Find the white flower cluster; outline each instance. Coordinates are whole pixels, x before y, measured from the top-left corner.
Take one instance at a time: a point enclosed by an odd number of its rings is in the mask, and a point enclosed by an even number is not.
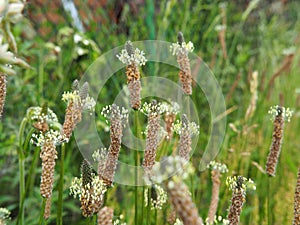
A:
[[[117,58],[123,63],[127,65],[133,64],[133,63],[138,65],[141,66],[145,65],[147,61],[147,59],[145,57],[145,53],[137,48],[136,48],[133,54],[130,55],[127,51],[126,49],[123,49],[119,55],[116,55]]]
[[[176,180],[181,179],[181,180],[186,179],[189,175],[194,173],[194,169],[193,166],[180,156],[167,156],[169,157],[164,157],[159,163],[157,162],[153,167],[152,171],[153,175],[152,180],[157,183],[160,183],[165,180],[171,177],[176,181]]]
[[[274,120],[277,116],[282,115],[285,121],[286,119],[288,123],[289,121],[290,123],[290,119],[293,113],[293,111],[289,109],[291,108],[286,108],[281,106],[275,105],[276,106],[271,106],[269,111],[268,112],[271,116],[271,120]]]
[[[175,121],[172,127],[172,130],[179,135],[181,135],[182,131],[185,130],[189,130],[191,136],[192,136],[196,135],[195,136],[199,135],[199,132],[200,126],[198,125],[194,122],[188,122],[188,125],[183,125],[181,121],[177,120],[176,123]]]
[[[5,220],[9,220],[10,219],[9,214],[10,216],[10,211],[8,209],[4,208],[0,208],[0,224],[2,225],[6,225]]]
[[[126,225],[126,223],[120,223],[122,222],[118,219],[117,218],[114,222],[113,220],[113,225]],[[120,218],[121,219],[123,219],[123,215],[121,213]]]
[[[180,107],[178,103],[173,101],[169,102],[171,103],[163,102],[161,106],[163,108],[164,108],[165,113],[168,115],[173,114],[177,115],[180,111]]]
[[[210,168],[212,170],[218,170],[221,172],[219,173],[224,173],[228,172],[228,169],[226,165],[224,164],[219,163],[214,161],[211,161],[207,167],[208,168]]]
[[[98,149],[92,154],[92,158],[93,158],[95,162],[103,161],[106,160],[107,153],[107,151],[108,153],[107,148],[100,148],[102,149]]]
[[[229,189],[233,191],[233,192],[237,190],[242,190],[245,194],[246,192],[246,190],[256,190],[256,187],[254,182],[250,178],[248,179],[244,177],[240,176],[236,176],[232,177],[227,177],[226,181],[226,185],[230,188]]]
[[[93,112],[95,109],[96,103],[94,99],[92,97],[88,96],[83,100],[82,101],[83,109],[86,110]]]
[[[75,91],[70,91],[64,92],[62,96],[62,100],[67,103],[71,102],[70,101],[78,103],[79,101],[80,103],[80,98],[79,93],[76,89]]]
[[[172,43],[172,45],[170,47],[170,52],[172,52],[172,55],[178,55],[180,53],[185,53],[187,54],[189,52],[193,52],[194,48],[194,46],[192,42],[190,40],[188,43],[184,42],[182,42],[181,46],[178,42],[176,43]]]
[[[222,216],[215,216],[214,221],[215,222],[211,223],[208,222],[209,218],[206,218],[206,220],[205,225],[229,225],[230,221],[226,219],[222,218]]]
[[[162,127],[159,127],[161,128],[157,131],[158,133],[158,138],[159,140],[167,136],[168,134],[166,130]],[[144,131],[143,131],[140,133],[146,136],[148,135],[148,128],[149,124],[148,123]]]
[[[46,139],[49,140],[49,139],[53,141],[56,145],[60,143],[62,138],[60,131],[55,130],[51,129],[45,133],[39,132],[38,134],[34,133],[32,135],[30,141],[30,143],[35,145],[39,147],[42,147],[44,144]]]
[[[72,181],[70,188],[70,195],[71,195],[75,198],[81,198],[81,196],[85,196],[91,198],[93,202],[101,201],[107,189],[102,180],[97,175],[93,174],[92,175],[92,182],[85,185],[85,187],[82,186],[82,178],[79,178],[75,177]],[[94,192],[91,192],[89,191],[92,187],[93,191]],[[90,194],[92,193],[93,193],[91,197]]]
[[[148,192],[151,191],[155,191],[155,199],[151,197],[150,202],[151,210],[158,209],[162,209],[162,207],[167,201],[167,194],[162,187],[156,184],[154,184],[150,189],[150,187],[145,189],[144,193],[145,205],[146,206],[148,206]],[[151,190],[153,188],[156,190]]]
[[[180,219],[176,218],[176,220],[174,224],[175,225],[184,225],[182,221]]]
[[[77,33],[75,33],[73,37],[74,43],[77,44],[81,42],[85,45],[88,46],[90,43],[90,41],[81,35]]]
[[[128,113],[128,109],[127,109],[123,107],[122,106],[120,110],[120,108],[118,105],[116,110],[119,110],[120,112],[121,119],[123,123],[123,127],[128,122],[128,118],[129,114]],[[105,120],[107,124],[109,124],[109,120],[108,119],[110,118],[112,110],[112,105],[108,105],[103,108],[102,107],[101,115],[107,119]]]
[[[149,113],[154,113],[161,114],[165,112],[165,106],[161,103],[160,102],[155,104],[151,103],[149,103],[145,102],[139,110],[143,113],[148,116],[151,114]]]
[[[57,123],[58,121],[57,116],[52,110],[48,108],[47,111],[47,115],[45,115],[41,113],[42,109],[41,107],[31,107],[27,110],[27,114],[26,112],[28,118],[33,121],[43,121],[45,120],[48,124]]]

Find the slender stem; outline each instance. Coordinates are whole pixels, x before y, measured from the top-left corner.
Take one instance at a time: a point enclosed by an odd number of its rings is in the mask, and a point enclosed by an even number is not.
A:
[[[61,147],[61,154],[60,171],[59,185],[58,190],[58,199],[57,216],[57,223],[58,225],[62,225],[63,224],[62,217],[63,199],[63,193],[64,175],[64,167],[65,149],[65,144],[63,143]]]
[[[39,225],[42,225],[44,220],[44,215],[46,203],[47,199],[45,198],[43,198],[41,211],[40,214],[39,221]]]
[[[27,118],[23,118],[23,119],[20,126],[19,135],[19,146],[18,150],[19,160],[19,202],[19,211],[17,224],[22,225],[24,224],[24,209],[25,189],[25,173],[24,162],[25,158],[23,146],[23,136],[24,130],[26,126],[27,122]]]
[[[138,170],[137,170],[139,163],[139,155],[137,149],[139,148],[136,148],[135,151],[135,168],[136,166],[135,175],[135,224],[138,225]],[[139,135],[139,124],[138,111],[135,111],[135,115],[134,113],[135,119],[135,126],[136,136],[138,139]],[[137,145],[138,147],[138,144]]]
[[[150,219],[151,209],[151,190],[152,189],[148,188],[148,198],[147,213],[147,225],[150,225],[151,223]]]

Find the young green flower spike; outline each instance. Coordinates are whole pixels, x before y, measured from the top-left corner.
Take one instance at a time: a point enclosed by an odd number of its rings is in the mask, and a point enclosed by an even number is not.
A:
[[[178,32],[178,41],[177,43],[173,43],[170,47],[170,52],[171,50],[172,54],[177,56],[177,61],[179,65],[180,69],[179,74],[179,78],[182,84],[182,87],[185,94],[190,95],[192,94],[192,77],[191,73],[190,64],[188,56],[188,53],[193,51],[194,47],[192,42],[187,42],[189,43],[184,42],[184,38],[182,32]]]
[[[140,74],[138,66],[142,66],[145,65],[146,61],[147,61],[144,55],[144,52],[136,48],[135,51],[132,44],[130,41],[126,41],[125,47],[117,57],[122,63],[126,64],[126,72],[128,88],[130,92],[130,104],[133,109],[137,109],[140,107],[141,103],[140,97],[141,87],[140,78]]]
[[[290,121],[290,117],[292,116],[292,112],[289,108],[285,108],[280,106],[273,106],[269,111],[274,121],[273,122],[274,127],[273,129],[272,142],[267,160],[266,167],[266,173],[270,176],[275,176],[276,170],[281,149],[282,139],[283,141],[284,126],[285,120]]]

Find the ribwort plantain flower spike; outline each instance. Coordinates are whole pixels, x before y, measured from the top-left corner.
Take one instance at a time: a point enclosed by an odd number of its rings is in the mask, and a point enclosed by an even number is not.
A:
[[[163,182],[165,190],[166,190],[170,198],[172,204],[177,213],[184,224],[195,225],[203,225],[203,222],[194,203],[193,202],[187,186],[184,184],[183,179],[187,179],[188,175],[193,173],[194,171],[193,167],[182,158],[178,156],[173,157],[171,156],[162,159],[160,163],[155,164],[153,168],[153,176],[151,177],[153,182]]]
[[[9,219],[10,221],[10,215],[11,213],[8,209],[4,208],[0,208],[0,225],[7,225],[6,221],[7,222]]]
[[[110,136],[111,142],[110,146],[108,150],[107,158],[104,166],[103,169],[99,175],[104,182],[107,186],[111,186],[113,182],[114,176],[121,147],[121,141],[123,134],[124,119],[127,120],[128,116],[127,111],[123,109],[122,108],[122,113],[119,107],[117,105],[113,104],[113,105],[106,107],[102,110],[101,114],[106,117],[110,117]]]
[[[146,206],[148,206],[149,202],[148,196],[148,192],[151,191],[151,195],[150,202],[151,210],[158,209],[162,209],[162,207],[167,201],[167,194],[162,187],[156,184],[154,184],[150,187],[145,189],[144,193],[145,205]]]
[[[179,112],[180,107],[179,107],[178,103],[172,101],[169,103],[164,103],[162,104],[165,109],[164,122],[165,120],[165,129],[167,133],[166,138],[166,140],[170,141],[172,139],[173,135],[173,130],[172,128],[174,123],[176,119],[176,116]]]
[[[75,177],[72,182],[70,189],[70,193],[74,198],[79,197],[81,204],[81,208],[83,216],[87,217],[91,216],[99,211],[101,207],[103,202],[103,198],[106,191],[106,187],[102,180],[92,172],[92,169],[88,161],[84,160],[81,169],[81,178]]]
[[[82,118],[82,114],[83,110],[88,110],[91,112],[93,112],[96,104],[95,100],[88,95],[88,90],[89,86],[87,82],[86,81],[80,89],[79,86],[77,79],[73,83],[72,87],[72,91],[68,92],[65,92],[62,96],[62,100],[66,102],[67,106],[65,115],[65,119],[61,135],[62,137],[62,141],[67,142],[69,141],[73,131],[78,123],[80,122]]]
[[[292,111],[288,108],[282,107],[277,105],[270,108],[269,113],[271,116],[273,120],[273,127],[272,142],[267,160],[266,167],[266,173],[270,176],[275,176],[277,164],[278,164],[278,160],[280,155],[282,140],[283,140],[284,126],[285,121],[289,122],[292,115]]]
[[[104,207],[98,212],[97,217],[97,224],[100,225],[113,225],[113,212],[114,212],[113,208],[111,208],[106,206]]]
[[[192,136],[200,134],[199,133],[199,126],[194,122],[189,122],[187,117],[186,114],[183,114],[181,120],[182,121],[176,121],[173,125],[173,131],[178,134],[180,135],[179,148],[178,153],[179,151],[179,156],[180,156],[186,160],[189,160],[190,156],[192,141]]]
[[[127,41],[125,45],[125,49],[122,50],[120,54],[115,56],[123,63],[126,64],[126,72],[128,88],[130,92],[130,105],[133,109],[137,109],[140,108],[141,104],[140,94],[141,90],[140,73],[138,66],[144,66],[147,61],[147,60],[144,55],[145,55],[143,51],[139,50],[137,47],[135,50],[131,42],[132,41]]]
[[[191,42],[186,43],[183,36],[182,32],[179,32],[177,37],[178,41],[177,43],[173,43],[170,47],[170,52],[171,50],[172,54],[177,56],[177,61],[179,65],[180,68],[179,75],[180,82],[182,83],[183,92],[188,95],[192,95],[192,78],[190,64],[188,56],[188,53],[193,51],[194,49],[193,43]]]
[[[212,183],[213,184],[212,191],[212,196],[209,208],[208,214],[208,218],[207,222],[210,224],[213,224],[215,219],[218,205],[219,199],[220,181],[220,179],[221,173],[225,173],[228,172],[227,166],[224,164],[219,163],[214,161],[211,161],[207,167],[211,169]]]
[[[232,225],[238,225],[240,220],[240,217],[245,200],[246,194],[246,190],[249,189],[256,190],[256,187],[253,181],[244,177],[240,176],[236,176],[232,177],[227,177],[226,183],[229,188],[232,192],[231,204],[229,210],[228,217],[227,217],[230,222],[229,224]]]
[[[0,72],[0,119],[2,116],[5,102],[6,94],[6,75],[4,73]]]

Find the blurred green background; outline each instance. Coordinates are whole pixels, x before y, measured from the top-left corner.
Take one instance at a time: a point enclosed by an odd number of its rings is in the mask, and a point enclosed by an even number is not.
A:
[[[239,174],[253,179],[257,185],[257,191],[248,193],[241,219],[241,224],[291,224],[293,216],[293,198],[299,159],[300,142],[296,134],[300,132],[299,114],[300,104],[300,19],[300,4],[299,0],[249,1],[220,1],[216,0],[182,1],[171,0],[155,1],[150,0],[128,1],[116,0],[90,1],[74,1],[80,20],[76,22],[63,6],[62,1],[49,1],[33,0],[27,2],[23,12],[25,19],[14,25],[12,30],[19,49],[18,56],[24,59],[33,68],[27,70],[16,68],[17,76],[8,76],[6,105],[0,128],[0,206],[10,209],[13,223],[18,212],[18,160],[17,153],[19,125],[29,106],[41,106],[45,101],[57,114],[61,123],[64,119],[65,105],[61,100],[62,92],[69,90],[74,79],[80,79],[90,64],[102,54],[117,46],[123,45],[126,41],[157,40],[176,42],[178,31],[182,31],[186,41],[193,41],[195,48],[194,52],[202,58],[211,69],[221,86],[227,104],[227,128],[221,151],[216,160],[229,165],[229,175]],[[267,113],[269,106],[281,104],[292,109],[294,113],[290,123],[286,123],[283,146],[276,177],[269,179],[263,172],[271,141],[273,127]],[[65,163],[64,224],[86,224],[80,212],[80,202],[69,196],[69,186],[73,177],[78,176],[82,157],[73,138],[67,147]],[[107,196],[107,204],[115,209],[115,215],[123,214],[127,224],[133,224],[134,207],[133,188],[116,184]],[[192,195],[201,216],[206,218],[211,196],[211,181],[209,171],[196,172],[193,182]],[[25,224],[37,224],[41,203],[39,188],[41,168],[40,162],[34,162],[36,166],[30,185],[30,191],[25,202]],[[103,92],[107,101],[96,106],[98,111],[106,104],[111,103],[111,99],[119,90],[110,86],[121,88],[126,81],[124,71],[120,71]],[[252,117],[245,119],[246,112],[251,102],[250,82],[254,71],[258,71],[258,81],[256,109]],[[226,216],[231,194],[225,186],[226,175],[222,179],[218,215]],[[194,153],[192,161],[196,167],[201,158],[202,149],[209,137],[207,132],[200,132],[198,146],[199,150]],[[48,224],[55,224],[57,195],[55,182],[53,196],[52,215]],[[33,154],[36,149],[32,145],[25,162],[26,174],[32,164]],[[204,130],[209,128],[209,111],[203,111],[200,120]],[[177,72],[161,65],[161,72],[170,73],[177,81]],[[143,67],[143,75],[153,74],[153,63]],[[155,224],[164,224],[165,212],[159,212]],[[206,102],[204,98],[197,106],[205,108]],[[202,96],[200,92],[194,92],[193,97]],[[74,38],[77,34],[82,40],[78,42]],[[89,45],[84,44],[83,40],[89,40]],[[59,176],[58,171],[55,175],[56,182]],[[268,181],[270,186],[267,192]]]

